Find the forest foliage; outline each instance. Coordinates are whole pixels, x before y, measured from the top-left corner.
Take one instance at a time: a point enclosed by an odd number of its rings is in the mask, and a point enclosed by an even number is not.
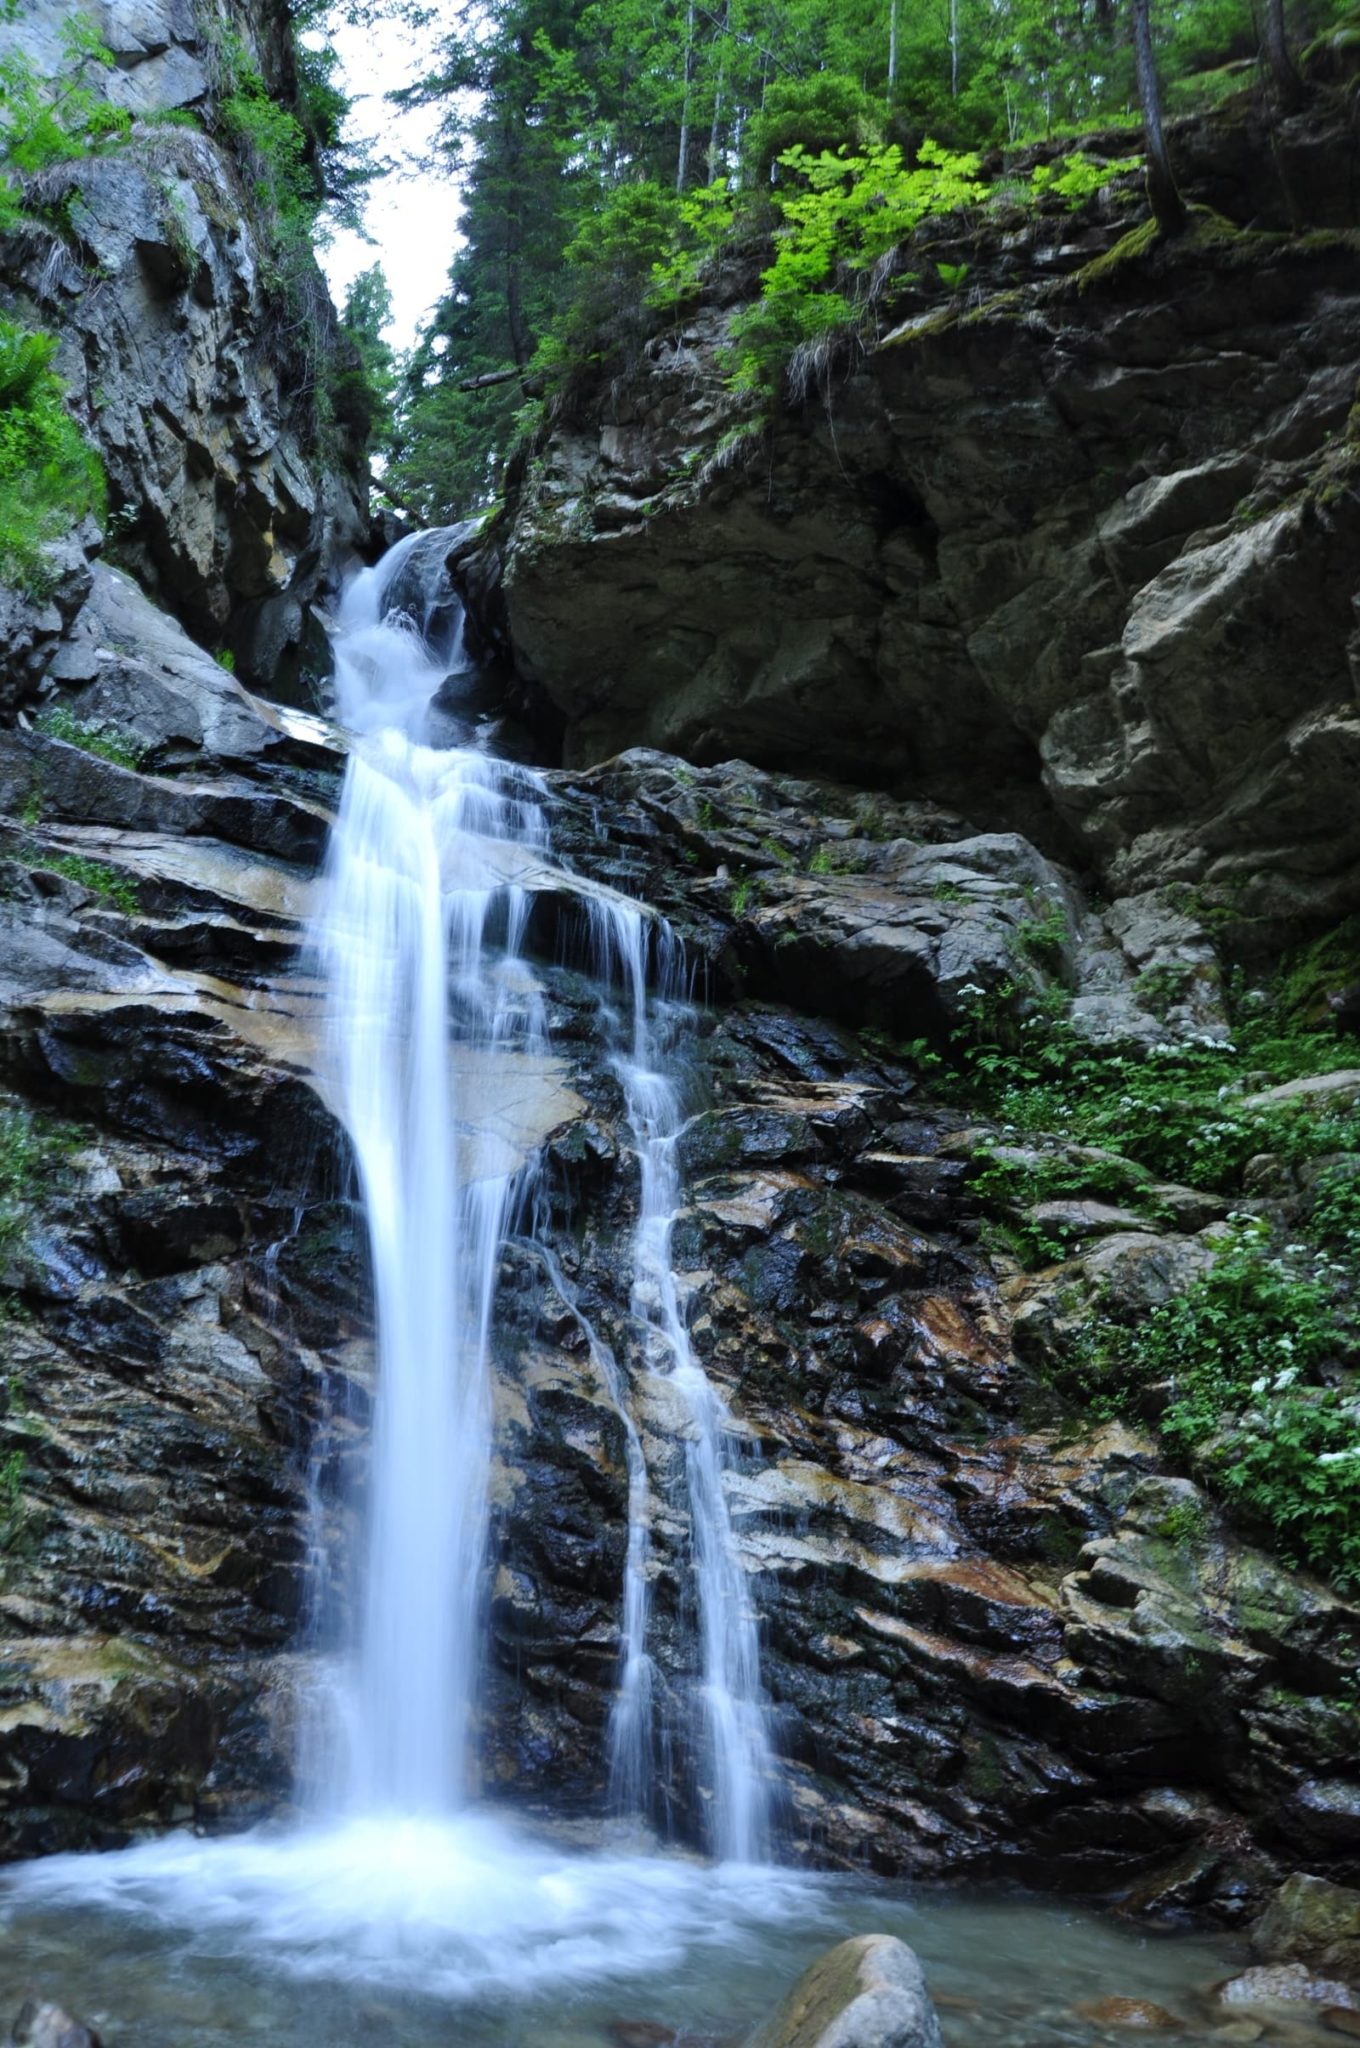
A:
[[[454,256],[444,297],[406,372],[392,473],[409,501],[431,516],[461,513],[493,496],[515,433],[537,418],[531,402],[585,366],[620,364],[719,265],[745,267],[755,302],[735,332],[731,384],[753,407],[773,401],[791,353],[854,317],[874,296],[876,264],[924,217],[995,200],[1076,205],[1136,165],[1142,144],[1128,0],[742,0],[456,0],[436,10],[409,0],[370,0],[370,14],[415,13],[440,36],[427,76],[405,97],[440,110],[440,153],[463,183],[465,244]],[[1156,59],[1169,112],[1202,107],[1259,78],[1261,29],[1251,0],[1151,0]],[[1285,0],[1287,34],[1296,49],[1332,25],[1348,0]],[[1012,161],[1027,144],[1072,143],[1019,176]]]

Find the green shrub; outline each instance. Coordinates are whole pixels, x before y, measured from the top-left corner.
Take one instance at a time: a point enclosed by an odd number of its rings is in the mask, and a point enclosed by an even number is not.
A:
[[[45,544],[61,536],[88,514],[104,510],[104,483],[101,463],[63,407],[61,382],[50,367],[58,344],[53,336],[29,332],[0,317],[0,579],[40,594],[49,583],[43,552]]]
[[[1103,1331],[1100,1340],[1105,1371],[1120,1378],[1126,1391],[1160,1382],[1172,1395],[1159,1420],[1163,1436],[1193,1462],[1225,1500],[1268,1527],[1288,1560],[1318,1568],[1344,1587],[1360,1584],[1360,1383],[1338,1371],[1356,1353],[1356,1335],[1328,1275],[1327,1262],[1300,1245],[1272,1251],[1269,1225],[1243,1217],[1212,1269],[1179,1298],[1153,1309],[1133,1330]]]
[[[1035,198],[1052,195],[1062,199],[1070,211],[1075,211],[1115,179],[1140,168],[1144,159],[1138,155],[1103,161],[1080,151],[1035,167],[1030,177],[1030,193]]]
[[[736,318],[730,330],[736,358],[731,382],[738,391],[767,393],[777,384],[795,347],[817,341],[853,321],[855,308],[848,293],[860,293],[872,266],[906,237],[927,215],[946,213],[983,195],[979,157],[951,152],[926,139],[910,167],[896,144],[851,155],[845,149],[812,155],[797,145],[778,159],[788,183],[775,197],[780,216],[774,261],[762,274],[760,302]]]
[[[92,23],[82,15],[73,13],[62,25],[63,60],[55,76],[42,76],[21,52],[0,57],[0,168],[12,201],[20,200],[19,182],[26,176],[92,153],[124,138],[132,125],[130,115],[83,82],[89,66],[110,68],[115,60]]]

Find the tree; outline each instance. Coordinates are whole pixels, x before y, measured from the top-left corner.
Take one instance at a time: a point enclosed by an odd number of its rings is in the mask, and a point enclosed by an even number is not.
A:
[[[1162,233],[1169,236],[1180,234],[1187,224],[1187,212],[1172,169],[1164,135],[1160,89],[1152,43],[1149,0],[1132,0],[1133,36],[1138,91],[1142,109],[1147,161],[1147,188],[1154,216]]]
[[[328,382],[335,416],[362,447],[385,451],[390,444],[396,376],[394,354],[382,331],[391,317],[391,300],[382,268],[376,265],[356,277],[348,291],[341,316],[339,344],[329,370]]]
[[[1285,113],[1296,111],[1303,102],[1304,94],[1303,84],[1289,51],[1283,0],[1264,0],[1261,13],[1262,53],[1278,100]]]

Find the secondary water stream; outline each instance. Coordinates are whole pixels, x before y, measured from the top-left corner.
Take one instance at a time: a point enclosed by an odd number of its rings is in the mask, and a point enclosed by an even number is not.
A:
[[[657,1708],[648,1640],[653,1481],[631,1405],[642,1382],[666,1383],[684,1447],[671,1509],[686,1518],[696,1683],[665,1738],[692,1751],[690,1774],[707,1788],[713,1865],[656,1845],[622,1854],[597,1837],[530,1834],[478,1806],[475,1745],[492,1443],[489,1353],[500,1253],[515,1228],[572,1307],[557,1255],[534,1235],[535,1141],[489,1114],[508,1063],[531,1075],[549,1066],[542,994],[522,948],[532,893],[551,861],[541,783],[459,734],[445,679],[460,666],[459,617],[441,577],[449,536],[416,536],[353,585],[335,640],[337,708],[355,738],[312,949],[328,990],[331,1096],[351,1138],[372,1256],[378,1352],[361,1598],[338,1693],[339,1725],[306,1822],[209,1842],[184,1833],[111,1855],[54,1857],[8,1875],[1,1898],[0,2011],[34,1983],[141,2048],[211,2048],[252,2038],[280,2048],[448,2042],[542,2048],[730,2039],[771,2004],[820,1946],[848,1931],[898,1930],[924,1953],[955,2043],[1049,2044],[1094,2038],[1075,2006],[1100,1994],[1153,1996],[1185,2015],[1187,2039],[1207,2024],[1201,1987],[1230,1967],[1220,1943],[1152,1943],[1101,1923],[1022,1903],[913,1904],[903,1891],[773,1867],[781,1786],[761,1687],[758,1622],[724,1483],[740,1444],[734,1420],[693,1353],[672,1253],[688,1024],[682,964],[666,933],[637,905],[595,891],[590,899],[610,1057],[622,1089],[640,1183],[631,1304],[632,1357],[620,1358],[575,1306],[596,1372],[623,1414],[629,1518],[609,1770],[618,1810],[651,1819]]]

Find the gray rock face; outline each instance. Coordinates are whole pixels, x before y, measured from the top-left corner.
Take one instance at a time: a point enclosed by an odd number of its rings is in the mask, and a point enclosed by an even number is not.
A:
[[[120,557],[210,647],[230,643],[249,672],[266,675],[309,642],[308,604],[367,536],[366,492],[340,459],[322,454],[310,398],[313,370],[295,336],[311,326],[318,354],[334,342],[334,317],[318,272],[279,281],[263,224],[229,149],[215,135],[187,126],[138,126],[115,151],[75,161],[49,177],[48,203],[62,202],[70,232],[13,238],[0,256],[0,272],[35,320],[63,338],[59,362],[75,407],[103,454]],[[208,121],[210,52],[189,0],[143,0],[91,10],[115,54],[115,67],[92,74],[92,83],[135,115],[188,107]],[[64,3],[43,0],[0,31],[0,51],[17,48],[42,71],[58,67]],[[260,5],[234,15],[268,75],[286,86],[291,60],[280,14]]]
[[[943,2040],[918,1958],[904,1942],[886,1935],[867,1935],[848,1940],[831,1949],[810,1966],[771,2019],[749,2036],[746,2048],[943,2048]]]
[[[38,597],[0,584],[0,722],[9,723],[19,706],[32,698],[61,646],[62,637],[83,606],[91,588],[91,568],[88,554],[98,543],[97,532],[89,522],[82,531],[50,544],[44,552],[51,576],[51,591]]]
[[[1322,235],[1294,245],[1248,236],[1201,240],[1066,286],[1024,286],[973,309],[909,321],[806,410],[780,409],[769,432],[719,455],[733,416],[723,395],[721,346],[729,313],[708,307],[677,342],[659,337],[635,372],[554,425],[495,540],[505,630],[518,663],[566,718],[569,758],[582,762],[640,743],[711,762],[730,755],[933,799],[1057,851],[1074,843],[1120,897],[1171,884],[1261,946],[1282,938],[1290,921],[1336,919],[1356,907],[1360,830],[1347,797],[1360,753],[1352,677],[1360,513],[1340,435],[1358,370],[1359,309],[1349,248]]]

